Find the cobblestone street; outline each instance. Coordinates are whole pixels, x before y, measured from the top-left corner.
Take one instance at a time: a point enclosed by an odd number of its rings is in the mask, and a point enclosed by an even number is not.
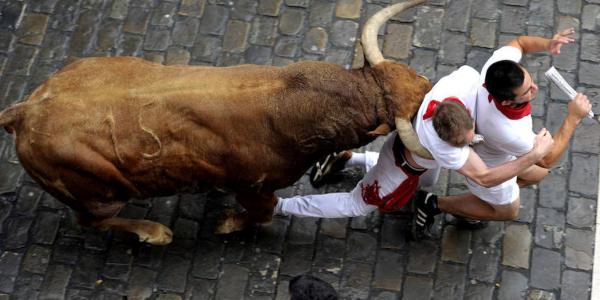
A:
[[[417,242],[408,240],[412,212],[407,208],[397,213],[347,219],[328,219],[275,217],[271,225],[256,226],[244,232],[225,236],[214,235],[215,224],[225,209],[238,207],[232,195],[214,192],[131,201],[120,215],[157,221],[174,229],[174,240],[169,246],[153,246],[139,242],[133,234],[79,227],[70,209],[47,194],[24,171],[16,157],[12,135],[0,130],[0,300],[7,299],[250,299],[288,299],[288,281],[298,274],[312,274],[332,284],[343,299],[504,299],[591,299],[600,145],[600,124],[588,119],[579,125],[569,147],[551,174],[539,184],[521,190],[521,213],[515,222],[491,222],[485,230],[459,230],[450,216],[437,216],[434,239]],[[286,65],[301,60],[328,61],[351,69],[365,64],[359,41],[362,27],[367,18],[394,0],[0,0],[0,105],[2,109],[21,100],[57,70],[78,58],[94,56],[138,56],[158,63],[225,66],[244,64]],[[597,114],[600,108],[600,0],[427,0],[425,4],[393,17],[379,33],[380,46],[386,58],[405,63],[435,81],[466,63],[479,71],[494,49],[523,34],[550,37],[559,30],[574,26],[576,43],[563,47],[560,56],[542,54],[528,55],[523,61],[541,89],[532,109],[535,130],[545,127],[555,133],[567,112],[568,97],[544,78],[544,72],[553,64],[567,80],[590,98]],[[278,192],[279,196],[346,191],[350,191],[364,174],[359,168],[342,171],[334,182],[316,190],[309,184],[306,175],[294,185]],[[457,194],[467,191],[463,175],[444,171],[434,191],[444,194]],[[381,138],[357,151],[378,150],[384,142]]]

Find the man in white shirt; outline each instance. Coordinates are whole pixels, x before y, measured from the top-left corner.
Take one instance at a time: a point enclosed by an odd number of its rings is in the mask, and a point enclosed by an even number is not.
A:
[[[367,153],[367,174],[350,193],[336,193],[317,195],[308,195],[279,199],[275,209],[278,214],[329,218],[350,217],[365,215],[377,209],[383,212],[395,211],[407,203],[417,189],[420,176],[428,169],[434,172],[441,167],[452,169],[461,169],[475,155],[468,145],[474,136],[473,117],[475,109],[475,93],[479,75],[474,69],[465,66],[440,80],[425,97],[413,122],[421,143],[432,153],[434,160],[421,159],[405,149],[396,134],[391,135],[383,146],[378,158],[373,158],[372,154]],[[525,155],[491,171],[496,176],[492,179],[498,184],[520,173],[547,154],[553,142],[551,137],[544,128],[536,137],[536,145]],[[482,162],[479,166],[488,170]]]
[[[425,235],[433,223],[435,215],[444,212],[463,217],[479,220],[512,220],[517,218],[519,210],[519,186],[536,183],[542,180],[564,151],[577,125],[591,109],[591,105],[586,96],[579,94],[569,103],[567,116],[554,136],[555,143],[550,152],[539,162],[517,173],[517,175],[499,185],[489,171],[504,166],[532,150],[535,135],[532,130],[531,102],[537,94],[538,88],[527,71],[518,63],[524,53],[547,51],[553,54],[558,54],[562,45],[572,42],[570,35],[574,33],[574,29],[568,29],[549,39],[527,36],[522,36],[509,42],[508,45],[497,50],[483,67],[476,91],[476,132],[484,136],[485,142],[474,146],[475,152],[481,159],[467,160],[464,166],[456,171],[466,176],[470,194],[442,197],[438,197],[430,193],[419,192],[415,198],[416,212],[413,230],[416,239]],[[481,168],[483,162],[489,169]]]

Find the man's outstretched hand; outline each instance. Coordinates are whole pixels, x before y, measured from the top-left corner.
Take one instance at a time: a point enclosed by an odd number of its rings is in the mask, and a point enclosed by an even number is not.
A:
[[[570,37],[575,33],[575,29],[573,28],[568,28],[554,35],[552,39],[550,41],[548,48],[548,52],[549,52],[553,55],[555,55],[560,54],[560,50],[563,44],[568,44],[575,41],[574,40],[574,39]]]

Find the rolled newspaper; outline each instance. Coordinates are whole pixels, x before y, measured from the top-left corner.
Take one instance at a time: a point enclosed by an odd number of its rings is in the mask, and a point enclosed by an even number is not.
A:
[[[545,72],[545,76],[552,82],[570,98],[571,100],[574,99],[577,93],[569,84],[560,74],[553,65],[550,69]],[[590,118],[594,118],[594,114],[591,110],[588,114],[589,119]]]

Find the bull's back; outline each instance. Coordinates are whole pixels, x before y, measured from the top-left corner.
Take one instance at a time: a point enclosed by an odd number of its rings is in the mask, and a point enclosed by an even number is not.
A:
[[[212,185],[222,186],[228,184],[225,180],[238,180],[242,182],[258,178],[282,162],[268,141],[281,139],[270,123],[277,115],[277,105],[274,100],[281,99],[290,82],[282,68],[262,66],[243,66],[224,68],[177,66],[163,66],[135,58],[94,58],[81,60],[66,67],[37,89],[27,101],[29,108],[23,125],[17,133],[19,150],[22,160],[38,160],[43,156],[50,162],[62,162],[42,166],[37,169],[64,167],[86,167],[88,173],[105,172],[113,166],[120,174],[110,176],[122,176],[143,194],[180,192],[184,186],[193,190]],[[255,174],[246,174],[252,170],[239,170],[261,155],[271,158],[274,165],[265,166]],[[82,158],[90,160],[82,165]]]

